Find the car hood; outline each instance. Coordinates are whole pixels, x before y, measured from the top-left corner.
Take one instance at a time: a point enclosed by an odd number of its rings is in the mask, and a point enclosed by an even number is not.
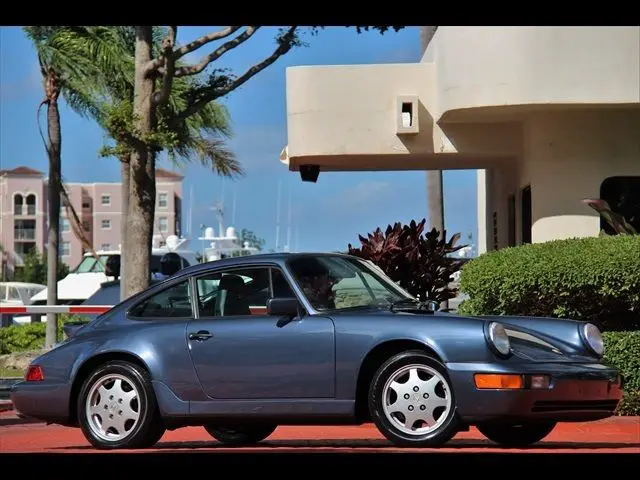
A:
[[[472,316],[443,312],[391,311],[379,308],[352,310],[348,315],[365,316],[372,318],[386,318],[395,323],[405,320],[415,325],[416,320],[427,322],[434,320],[456,323],[461,322],[499,322],[504,325],[518,356],[532,361],[549,362],[592,362],[597,359],[586,348],[580,332],[584,322],[566,319],[541,317],[486,315]],[[347,313],[342,311],[339,316]]]

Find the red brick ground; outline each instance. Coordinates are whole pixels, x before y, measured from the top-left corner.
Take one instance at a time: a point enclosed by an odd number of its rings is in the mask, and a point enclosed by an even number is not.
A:
[[[316,452],[325,451],[348,452],[376,452],[413,451],[409,449],[397,449],[382,437],[372,425],[355,427],[281,427],[270,437],[258,446],[248,449],[226,448],[212,439],[202,428],[190,427],[166,433],[154,450],[166,452],[188,452],[193,451],[216,452],[237,452],[249,450],[255,452]],[[615,417],[603,421],[572,424],[561,424],[542,442],[527,450],[503,449],[488,441],[475,429],[459,434],[447,446],[436,450],[440,452],[488,453],[503,452],[604,453],[640,453],[640,417]],[[78,429],[36,423],[20,424],[12,412],[0,413],[0,453],[23,452],[95,453]],[[419,452],[430,452],[432,449],[420,449]]]

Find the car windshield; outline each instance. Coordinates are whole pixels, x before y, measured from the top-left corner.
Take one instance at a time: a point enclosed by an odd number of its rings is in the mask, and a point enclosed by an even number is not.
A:
[[[415,300],[411,295],[398,286],[377,267],[359,259],[339,256],[304,256],[293,259],[288,262],[290,272],[302,290],[309,303],[317,310],[338,310],[343,309],[376,306],[389,306],[397,302],[409,300]]]

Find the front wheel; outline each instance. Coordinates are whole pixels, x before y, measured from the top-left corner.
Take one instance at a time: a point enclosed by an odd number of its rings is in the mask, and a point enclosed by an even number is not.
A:
[[[394,444],[412,447],[432,447],[444,445],[458,432],[459,424],[456,413],[455,397],[444,366],[434,358],[422,351],[407,351],[394,356],[382,365],[373,377],[369,393],[369,408],[374,422],[381,433]]]
[[[278,425],[262,425],[246,426],[231,428],[219,426],[207,426],[203,427],[211,436],[222,443],[236,446],[243,445],[249,445],[257,443],[269,437],[276,429]]]
[[[493,442],[509,447],[525,447],[540,441],[550,434],[557,424],[554,422],[544,423],[536,423],[513,425],[478,425],[477,428],[483,435]]]
[[[135,448],[144,448],[152,446],[159,441],[166,430],[159,414],[153,389],[147,372],[136,365],[121,361],[111,361],[101,366],[91,373],[82,386],[78,400],[77,410],[80,427],[87,440],[95,447],[100,449]]]

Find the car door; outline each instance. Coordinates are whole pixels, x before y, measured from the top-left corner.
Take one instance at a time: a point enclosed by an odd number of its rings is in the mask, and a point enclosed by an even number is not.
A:
[[[267,299],[273,296],[296,296],[278,267],[262,266],[257,267],[228,269],[196,278],[195,283],[198,297],[198,317],[189,322],[187,333],[193,364],[204,391],[213,399],[262,399],[333,398],[335,381],[334,326],[330,318],[322,316],[309,316],[291,319],[266,314]]]

